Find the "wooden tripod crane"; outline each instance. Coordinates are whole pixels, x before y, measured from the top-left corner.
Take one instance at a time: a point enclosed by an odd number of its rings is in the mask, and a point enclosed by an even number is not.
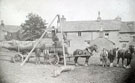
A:
[[[63,49],[64,61],[64,66],[66,66],[66,62],[65,53],[64,45],[63,34],[62,30],[61,23],[60,15],[56,15],[52,21],[51,22],[49,26],[47,27],[50,28],[53,23],[57,17],[60,25],[59,27],[61,28],[62,40]],[[30,51],[25,59],[21,64],[21,66],[23,66],[31,55],[31,54],[39,43],[44,36],[46,35],[47,31],[46,29],[44,32],[35,44],[31,51]]]

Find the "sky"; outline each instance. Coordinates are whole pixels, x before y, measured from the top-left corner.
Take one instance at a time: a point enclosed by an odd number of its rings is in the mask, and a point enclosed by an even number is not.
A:
[[[27,18],[25,17],[29,14],[27,13],[34,13],[39,15],[40,16],[49,23],[57,14],[64,15],[66,19],[66,20],[71,21],[92,20],[96,20],[98,15],[98,11],[100,11],[101,17],[101,18],[106,20],[109,19],[113,19],[118,16],[120,16],[121,17],[123,21],[135,21],[135,0],[0,0],[0,20],[4,20],[4,23],[8,25],[21,25],[21,23],[24,23]]]

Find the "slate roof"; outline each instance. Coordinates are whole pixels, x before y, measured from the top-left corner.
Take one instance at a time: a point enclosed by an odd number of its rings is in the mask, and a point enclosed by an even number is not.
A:
[[[129,45],[131,45],[135,46],[135,41],[131,41],[130,43],[129,41]]]
[[[22,28],[20,26],[12,25],[4,25],[4,27],[0,25],[0,30],[1,30],[13,33],[14,32],[16,32]]]
[[[67,31],[99,31],[101,27],[105,30],[119,30],[121,26],[120,23],[120,22],[113,20],[103,20],[99,22],[95,20],[96,21],[68,21],[62,22],[62,25],[63,31],[69,32]]]
[[[124,32],[135,32],[135,22],[123,22],[121,23],[121,27],[120,31],[121,33]]]
[[[103,49],[104,48],[108,49],[112,49],[114,44],[115,44],[115,43],[108,39],[103,37],[104,38],[97,37],[99,38],[95,38],[97,39],[91,41],[90,44],[90,45],[94,45],[94,44],[98,46],[99,50]]]
[[[102,20],[100,21],[95,20],[91,21],[65,21],[61,23],[61,25],[63,29],[63,31],[68,32],[83,31],[99,31],[102,26],[103,30],[108,31],[114,31],[112,30],[119,31],[120,33],[125,32],[135,32],[135,22],[133,21],[129,22],[131,21],[127,22],[125,22],[114,20]],[[60,32],[60,29],[59,30]]]
[[[132,39],[129,37],[123,37],[125,36],[119,38],[120,43],[121,42],[128,42]]]

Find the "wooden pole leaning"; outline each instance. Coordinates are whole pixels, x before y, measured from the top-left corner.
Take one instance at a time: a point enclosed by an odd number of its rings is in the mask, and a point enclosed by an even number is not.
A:
[[[31,54],[34,50],[40,41],[47,32],[46,29],[45,31],[38,41],[37,41],[32,49],[28,54],[24,61],[22,62],[21,66],[23,66],[30,56]]]
[[[26,62],[30,56],[31,54],[34,50],[43,37],[46,35],[47,31],[46,29],[39,39],[35,44],[31,51],[30,51],[25,59],[21,64],[22,67]],[[58,15],[57,14],[51,22],[49,26],[47,27],[50,28],[53,22],[54,22]]]

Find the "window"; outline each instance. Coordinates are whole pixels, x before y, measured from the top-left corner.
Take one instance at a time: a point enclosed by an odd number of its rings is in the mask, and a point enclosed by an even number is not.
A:
[[[81,32],[78,32],[78,36],[81,36]]]
[[[109,33],[105,33],[105,37],[108,38],[109,38]]]
[[[109,33],[105,33],[105,36],[109,36]]]

